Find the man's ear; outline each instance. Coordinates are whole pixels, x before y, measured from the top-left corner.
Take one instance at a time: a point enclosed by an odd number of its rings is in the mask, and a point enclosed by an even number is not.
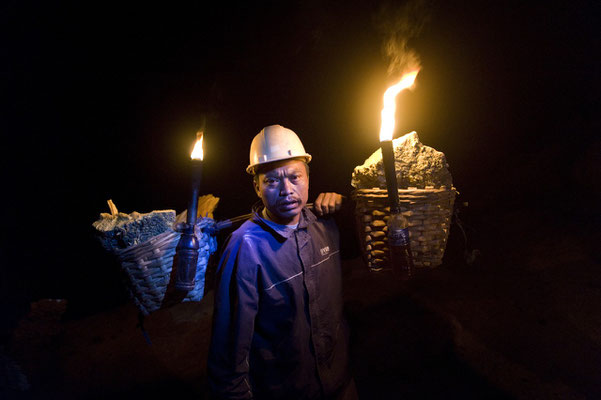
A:
[[[259,189],[259,181],[258,177],[257,177],[253,179],[253,186],[258,197],[261,198],[261,193]]]

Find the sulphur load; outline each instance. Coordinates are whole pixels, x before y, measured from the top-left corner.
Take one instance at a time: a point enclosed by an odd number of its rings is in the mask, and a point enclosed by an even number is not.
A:
[[[444,153],[421,143],[418,134],[414,131],[392,141],[393,142],[396,176],[399,189],[414,188],[422,189],[427,188],[452,188],[452,177]],[[357,189],[368,189],[375,188],[386,189],[386,182],[383,165],[381,149],[377,149],[362,165],[355,167],[352,176],[351,185]]]

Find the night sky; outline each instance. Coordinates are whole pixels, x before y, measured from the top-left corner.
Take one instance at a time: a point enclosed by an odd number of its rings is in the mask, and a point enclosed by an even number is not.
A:
[[[186,208],[189,194],[188,157],[198,127],[206,115],[204,178],[201,191],[221,197],[216,218],[227,218],[248,212],[256,197],[245,171],[251,139],[263,126],[278,123],[297,131],[312,158],[310,201],[322,190],[349,194],[351,171],[377,149],[382,92],[399,77],[386,74],[389,62],[381,50],[386,36],[378,29],[384,1],[285,2],[182,6],[144,6],[17,1],[3,3],[0,13],[5,30],[1,68],[4,98],[2,173],[3,177],[2,300],[18,305],[41,298],[68,298],[90,312],[123,299],[113,261],[95,241],[91,224],[107,209],[106,200],[111,198],[122,212]],[[601,105],[600,6],[595,1],[549,2],[441,2],[420,3],[422,30],[407,43],[420,57],[422,67],[415,90],[398,97],[399,120],[396,136],[416,129],[422,142],[445,153],[460,196],[480,217],[522,207],[552,218],[560,215],[600,220],[596,208],[601,198]],[[387,8],[397,10],[402,2]]]

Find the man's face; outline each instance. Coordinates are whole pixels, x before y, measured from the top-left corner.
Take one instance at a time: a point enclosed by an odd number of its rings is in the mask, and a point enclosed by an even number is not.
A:
[[[287,225],[295,224],[299,222],[301,210],[306,205],[308,198],[309,179],[305,163],[298,160],[287,160],[274,163],[272,168],[258,174],[258,180],[254,181],[255,190],[257,194],[261,199],[267,211],[269,218],[277,223]]]

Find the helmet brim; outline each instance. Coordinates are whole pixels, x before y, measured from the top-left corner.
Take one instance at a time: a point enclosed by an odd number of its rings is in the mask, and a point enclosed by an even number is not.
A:
[[[312,160],[312,156],[306,152],[304,155],[299,155],[291,157],[283,157],[275,159],[272,159],[267,162],[257,163],[250,165],[246,168],[246,172],[251,175],[255,175],[255,168],[260,167],[266,166],[273,163],[286,160],[292,160],[296,159],[301,160],[308,164]]]

